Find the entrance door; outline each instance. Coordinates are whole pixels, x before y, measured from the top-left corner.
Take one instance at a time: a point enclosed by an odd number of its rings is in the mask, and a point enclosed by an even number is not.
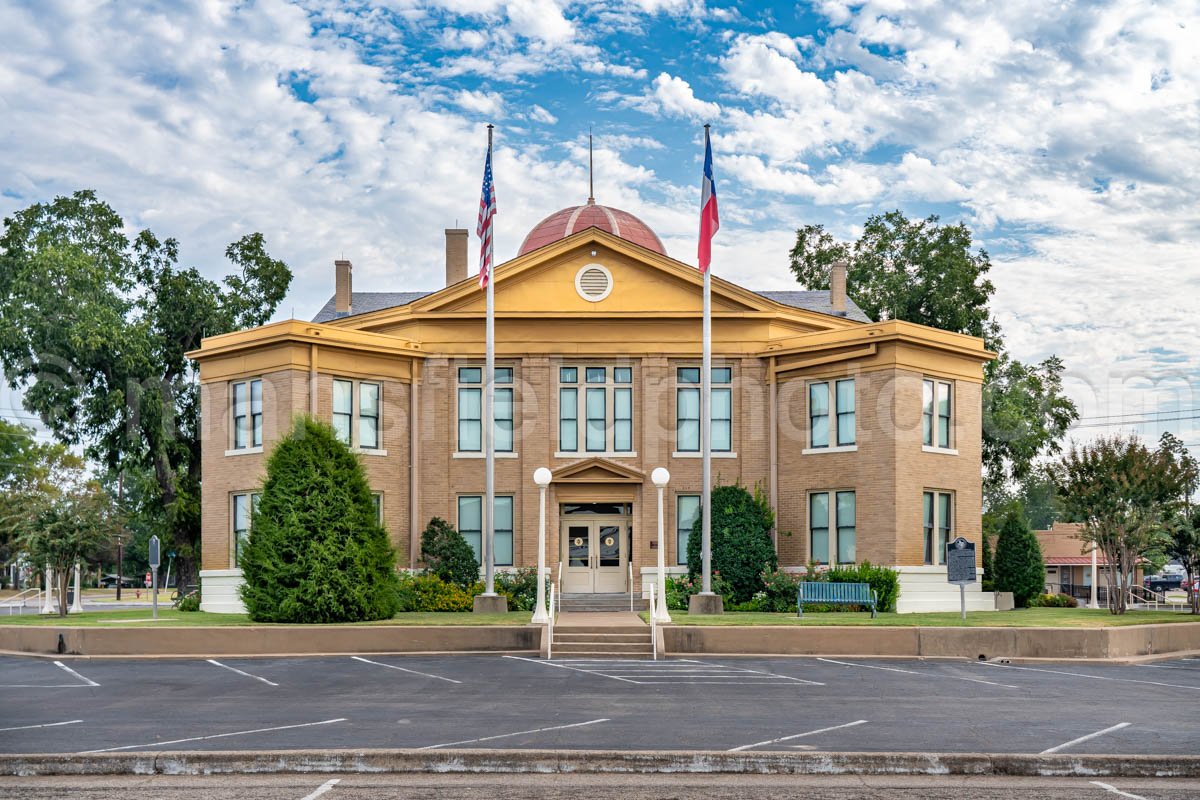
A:
[[[619,593],[627,590],[625,569],[628,561],[626,534],[627,524],[619,521],[584,520],[564,520],[562,524],[562,557],[564,564],[562,591],[566,593]]]

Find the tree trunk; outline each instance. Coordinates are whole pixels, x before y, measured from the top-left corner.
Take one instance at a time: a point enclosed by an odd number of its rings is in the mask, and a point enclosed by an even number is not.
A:
[[[56,568],[55,578],[58,585],[59,601],[59,611],[60,617],[67,617],[69,606],[67,595],[68,588],[71,578],[71,568],[63,569]]]

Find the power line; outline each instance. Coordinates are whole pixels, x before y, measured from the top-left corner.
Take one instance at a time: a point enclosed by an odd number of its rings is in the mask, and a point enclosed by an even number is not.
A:
[[[1095,420],[1112,419],[1128,417],[1142,417],[1153,414],[1182,414],[1187,413],[1200,412],[1200,407],[1195,407],[1191,408],[1180,408],[1157,411],[1150,411],[1132,412],[1121,414],[1113,414],[1086,416],[1081,417],[1078,419],[1088,421]]]
[[[1164,422],[1175,422],[1200,419],[1200,414],[1187,416],[1146,418],[1139,420],[1121,420],[1109,422],[1097,422],[1082,424],[1078,424],[1071,426],[1072,429],[1085,428],[1134,426]]]

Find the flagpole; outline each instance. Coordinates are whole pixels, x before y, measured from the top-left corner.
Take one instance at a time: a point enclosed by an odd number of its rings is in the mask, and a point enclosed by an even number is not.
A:
[[[485,448],[485,500],[483,512],[484,533],[485,595],[494,595],[494,468],[495,460],[494,437],[494,397],[495,361],[494,321],[495,245],[495,226],[493,222],[491,233],[491,257],[486,288],[486,313],[485,336],[486,341],[485,374],[484,438]],[[487,124],[489,164],[492,157],[493,125]]]
[[[711,565],[711,371],[711,266],[703,274],[702,370],[701,383],[701,436],[702,460],[702,590],[704,594],[712,594]]]

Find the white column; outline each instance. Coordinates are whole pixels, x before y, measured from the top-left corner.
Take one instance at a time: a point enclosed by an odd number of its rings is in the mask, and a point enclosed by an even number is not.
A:
[[[653,470],[651,477],[657,489],[657,536],[658,540],[657,555],[657,603],[651,610],[653,618],[659,623],[671,623],[671,619],[666,600],[665,552],[666,548],[664,512],[664,491],[670,479],[669,471],[664,468],[660,467]]]
[[[48,561],[45,567],[45,592],[43,605],[41,611],[42,614],[51,614],[56,612],[51,603],[52,587],[53,576],[51,568]]]
[[[74,600],[69,609],[69,613],[81,613],[84,611],[81,600],[82,589],[81,578],[81,567],[79,562],[76,562],[74,570]]]
[[[1090,594],[1089,607],[1094,609],[1099,607],[1097,599],[1097,583],[1098,579],[1097,568],[1097,550],[1094,542],[1091,549],[1091,569]]]
[[[549,622],[549,615],[546,608],[545,581],[547,570],[545,563],[546,522],[546,496],[547,488],[552,479],[552,473],[548,468],[542,467],[535,470],[533,477],[535,483],[539,489],[539,519],[537,585],[536,606],[530,623],[537,624],[545,624]]]

